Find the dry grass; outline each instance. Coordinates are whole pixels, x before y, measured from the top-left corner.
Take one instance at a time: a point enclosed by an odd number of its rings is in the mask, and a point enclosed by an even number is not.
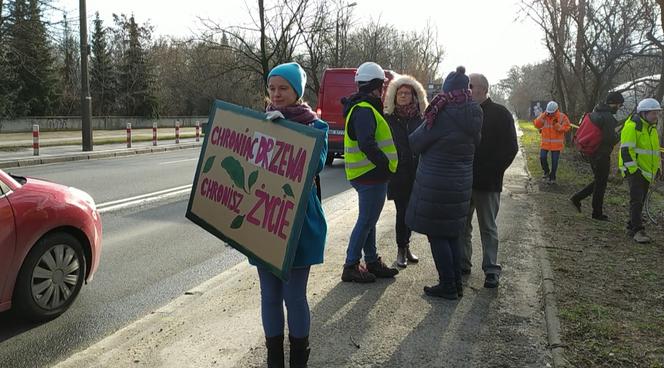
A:
[[[646,224],[647,230],[654,240],[653,244],[639,245],[625,235],[625,224],[628,217],[628,189],[617,171],[617,166],[614,161],[605,199],[604,210],[612,222],[599,222],[591,219],[590,197],[583,202],[583,214],[577,213],[567,198],[593,179],[590,168],[573,149],[568,148],[561,156],[557,185],[549,185],[531,178],[531,195],[537,207],[536,215],[542,218],[545,243],[554,271],[557,297],[567,358],[576,367],[664,367],[664,232],[661,225]],[[539,163],[539,134],[530,122],[519,122],[523,133],[521,139],[532,178],[540,178],[542,172]]]

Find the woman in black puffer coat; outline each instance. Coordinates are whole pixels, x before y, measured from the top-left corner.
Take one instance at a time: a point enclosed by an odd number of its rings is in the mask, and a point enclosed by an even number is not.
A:
[[[480,105],[473,101],[469,86],[469,79],[465,74],[465,68],[459,66],[456,71],[449,74],[443,85],[443,91],[434,98],[425,113],[425,121],[409,138],[411,150],[420,157],[414,184],[406,215],[406,224],[414,231],[427,235],[436,267],[439,275],[439,283],[431,287],[424,286],[424,291],[427,295],[452,299],[462,296],[462,289],[458,240],[460,231],[464,228],[472,191],[474,150],[480,139],[483,114]]]
[[[385,98],[385,117],[391,129],[394,142],[396,146],[399,158],[397,170],[388,183],[387,198],[394,201],[396,209],[396,219],[395,223],[396,239],[398,250],[396,261],[397,266],[406,267],[408,263],[416,263],[420,260],[411,252],[409,246],[411,231],[405,223],[405,215],[415,176],[418,158],[412,152],[408,139],[409,135],[422,123],[424,112],[428,104],[426,93],[423,87],[414,77],[403,75],[392,80],[386,89]]]

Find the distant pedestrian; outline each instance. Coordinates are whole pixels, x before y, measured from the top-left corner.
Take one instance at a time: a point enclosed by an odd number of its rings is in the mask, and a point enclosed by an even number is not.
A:
[[[563,150],[565,133],[571,129],[570,122],[566,114],[562,113],[559,109],[558,104],[554,101],[550,101],[547,105],[546,110],[535,119],[534,126],[540,130],[541,140],[540,160],[543,171],[543,179],[552,184],[556,184],[556,175],[561,151]],[[549,151],[551,154],[551,166],[549,169],[548,160]]]
[[[449,299],[456,299],[464,294],[461,280],[459,236],[465,225],[472,191],[474,151],[480,141],[482,120],[482,110],[479,104],[473,101],[464,67],[458,67],[455,72],[451,72],[444,81],[442,92],[434,97],[424,114],[425,121],[409,138],[411,148],[414,154],[420,154],[420,159],[406,215],[406,224],[414,231],[427,235],[438,274],[439,282],[434,286],[425,286],[424,291],[427,295]]]
[[[395,231],[398,250],[396,264],[400,267],[406,267],[408,263],[416,263],[420,260],[413,253],[409,247],[411,232],[405,222],[405,215],[417,167],[418,157],[412,153],[408,139],[409,135],[422,123],[423,114],[428,104],[425,88],[412,76],[403,75],[391,81],[387,88],[385,95],[385,117],[391,129],[398,154],[398,164],[396,172],[389,181],[387,192],[387,198],[394,201],[396,209]]]
[[[621,133],[621,143],[618,164],[622,175],[628,179],[630,198],[629,212],[630,216],[627,226],[628,235],[639,243],[651,243],[651,238],[646,234],[642,219],[643,206],[650,184],[660,171],[660,143],[657,128],[658,117],[662,110],[660,103],[652,98],[645,98],[637,106],[637,113],[627,118]]]
[[[289,281],[284,282],[265,268],[258,266],[261,295],[261,316],[266,339],[268,367],[284,367],[284,301],[288,314],[288,324],[290,347],[290,367],[306,367],[310,351],[308,338],[310,327],[310,312],[307,300],[306,289],[311,265],[322,263],[327,231],[326,222],[316,188],[312,187],[308,195],[305,217],[299,237]],[[268,76],[268,92],[270,102],[266,109],[266,116],[271,119],[282,116],[292,121],[311,126],[326,133],[325,144],[317,160],[317,174],[324,168],[327,152],[327,123],[323,122],[301,98],[306,85],[306,74],[299,64],[293,62],[279,65],[272,69]],[[256,263],[250,258],[250,263]]]
[[[397,168],[398,159],[390,128],[383,116],[383,106],[381,98],[385,77],[384,71],[377,63],[366,62],[358,67],[354,79],[358,87],[358,92],[342,100],[344,107],[343,114],[346,120],[344,140],[344,155],[346,176],[357,193],[359,201],[359,211],[357,220],[350,236],[342,277],[342,281],[363,283],[374,282],[376,278],[390,278],[398,274],[398,269],[387,266],[378,254],[376,244],[376,226],[385,202],[388,181]],[[359,265],[363,252],[366,268]]]
[[[470,86],[474,100],[481,105],[483,113],[483,119],[480,144],[476,146],[473,165],[473,187],[469,210],[461,243],[464,250],[461,254],[461,267],[463,275],[471,273],[472,243],[472,221],[473,215],[476,211],[480,231],[482,248],[482,269],[485,275],[484,288],[494,288],[498,286],[502,267],[497,261],[499,240],[496,220],[499,210],[504,174],[517,154],[518,146],[516,131],[512,114],[503,106],[492,101],[488,95],[489,89],[489,82],[483,74],[470,74]]]
[[[588,157],[594,177],[594,180],[572,196],[570,200],[579,213],[581,210],[581,201],[592,194],[592,218],[601,221],[608,221],[608,216],[604,213],[603,208],[604,197],[609,175],[610,167],[610,156],[616,143],[620,141],[619,135],[616,131],[618,123],[614,116],[618,110],[624,103],[624,99],[621,93],[617,92],[610,92],[606,97],[604,102],[597,105],[589,116],[590,122],[599,128],[601,132],[601,142],[594,154]]]

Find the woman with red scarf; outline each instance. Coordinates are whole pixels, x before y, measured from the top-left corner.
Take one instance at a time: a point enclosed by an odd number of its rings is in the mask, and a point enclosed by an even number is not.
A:
[[[414,77],[404,75],[392,80],[387,88],[385,96],[385,117],[391,129],[393,139],[397,149],[398,157],[398,163],[397,170],[388,183],[387,198],[394,201],[396,209],[396,217],[395,228],[398,251],[396,261],[397,266],[406,267],[408,263],[416,263],[420,260],[411,252],[409,245],[411,231],[405,222],[405,215],[416,172],[418,158],[411,150],[408,137],[422,122],[423,114],[428,104],[426,93],[422,85]]]
[[[258,266],[261,297],[261,314],[268,352],[267,367],[284,367],[284,302],[286,306],[290,346],[290,367],[306,367],[310,353],[309,344],[310,312],[306,295],[306,288],[311,265],[322,263],[327,230],[326,222],[315,185],[310,191],[305,215],[290,276],[286,283],[266,269]],[[327,136],[328,124],[318,118],[314,111],[301,99],[306,86],[306,74],[299,64],[293,62],[279,65],[272,69],[268,76],[268,84],[269,104],[266,109],[267,119],[283,118],[319,129],[325,132],[325,143],[318,159],[317,175],[324,167],[327,154]],[[250,257],[250,263],[255,264]]]

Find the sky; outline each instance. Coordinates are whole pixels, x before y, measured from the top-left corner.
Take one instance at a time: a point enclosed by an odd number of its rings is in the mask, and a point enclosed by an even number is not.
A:
[[[540,62],[549,55],[542,43],[542,31],[520,11],[520,0],[441,0],[437,1],[415,0],[356,0],[352,9],[356,23],[365,24],[371,20],[384,22],[404,31],[421,31],[429,19],[438,29],[438,41],[446,52],[439,70],[440,74],[445,75],[460,65],[464,65],[467,71],[483,73],[492,84],[506,77],[511,66]],[[89,21],[97,10],[107,25],[112,25],[112,13],[133,14],[139,24],[148,21],[154,26],[156,35],[190,36],[201,27],[198,17],[208,18],[227,25],[250,24],[246,3],[253,7],[256,0],[189,0],[185,2],[148,0],[86,0]],[[78,0],[55,0],[57,6],[67,11],[69,19],[78,19]],[[354,1],[345,1],[346,5]]]

